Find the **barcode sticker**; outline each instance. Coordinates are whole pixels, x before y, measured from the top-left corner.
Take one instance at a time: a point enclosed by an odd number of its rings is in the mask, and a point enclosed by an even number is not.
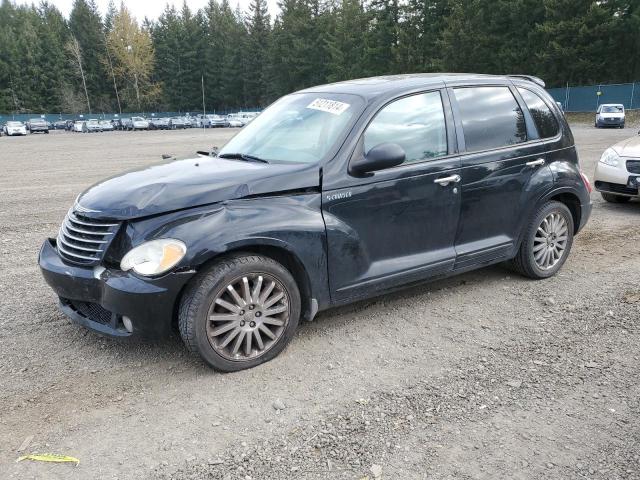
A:
[[[346,111],[350,106],[350,104],[345,103],[333,100],[317,98],[307,106],[307,108],[321,111],[329,113],[336,115],[340,115]]]

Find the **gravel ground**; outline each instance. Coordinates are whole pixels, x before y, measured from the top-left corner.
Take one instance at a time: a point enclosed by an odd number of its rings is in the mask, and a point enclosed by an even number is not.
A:
[[[545,281],[531,282],[501,267],[488,268],[321,314],[314,322],[302,325],[290,347],[272,362],[249,371],[224,375],[213,372],[185,352],[177,336],[158,343],[119,344],[73,325],[58,312],[55,299],[37,271],[36,256],[44,237],[52,236],[78,192],[95,181],[126,169],[151,163],[165,153],[182,155],[224,143],[233,132],[229,130],[117,133],[87,135],[63,133],[0,139],[0,291],[0,459],[0,478],[31,479],[366,479],[640,479],[640,255],[640,201],[624,205],[605,204],[595,192],[592,220],[576,239],[571,256],[558,276]],[[586,125],[573,126],[584,170],[592,175],[598,157],[607,146],[635,133],[635,129],[598,131]],[[54,452],[79,457],[80,466],[14,461],[21,453]]]

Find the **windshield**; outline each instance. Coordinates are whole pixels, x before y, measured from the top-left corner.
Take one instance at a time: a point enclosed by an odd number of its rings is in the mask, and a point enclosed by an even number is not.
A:
[[[144,121],[144,119],[140,117],[132,117],[132,121]]]
[[[602,113],[622,113],[623,111],[623,107],[621,106],[610,105],[608,106],[603,106],[602,109]]]
[[[8,126],[15,127],[22,126],[22,123],[20,122],[14,121],[10,121],[5,124]]]
[[[278,100],[246,126],[221,149],[220,155],[241,154],[257,157],[265,160],[279,162],[295,162],[314,163],[322,160],[344,135],[362,109],[363,101],[359,96],[344,94],[312,93],[291,94]]]

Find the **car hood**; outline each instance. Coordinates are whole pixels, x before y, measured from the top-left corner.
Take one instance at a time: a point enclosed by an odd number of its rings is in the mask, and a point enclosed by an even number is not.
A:
[[[620,142],[616,144],[612,147],[616,152],[619,156],[623,157],[640,158],[640,135],[629,138]]]
[[[123,220],[144,217],[228,200],[301,189],[315,188],[319,186],[319,166],[298,163],[278,164],[266,164],[203,156],[195,158],[169,161],[124,173],[95,184],[80,195],[74,208],[85,215],[95,218],[105,218]]]

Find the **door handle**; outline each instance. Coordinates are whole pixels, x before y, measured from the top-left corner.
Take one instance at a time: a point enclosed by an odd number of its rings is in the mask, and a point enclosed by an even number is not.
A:
[[[443,186],[447,186],[450,183],[457,183],[461,181],[461,176],[456,174],[446,177],[438,178],[434,180],[434,182]]]
[[[541,166],[545,164],[545,160],[543,158],[539,158],[539,159],[532,161],[526,162],[526,166],[533,167],[537,166]]]

